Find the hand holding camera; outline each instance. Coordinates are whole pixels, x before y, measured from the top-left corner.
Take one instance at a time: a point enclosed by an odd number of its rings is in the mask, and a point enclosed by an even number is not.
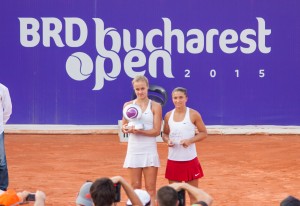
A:
[[[121,187],[122,177],[120,176],[117,176],[109,178],[113,181],[115,189],[115,197],[114,202],[120,202],[121,198]]]
[[[121,198],[121,184],[120,183],[116,183],[114,184],[115,188],[115,197],[114,202],[120,202]]]
[[[179,205],[185,206],[185,191],[186,191],[191,195],[190,198],[191,198],[191,196],[196,200],[196,202],[202,202],[202,204],[211,205],[213,201],[212,197],[207,193],[203,190],[199,188],[193,186],[187,183],[184,182],[180,183],[173,183],[168,186],[175,188],[174,189],[178,192],[178,195]]]
[[[179,202],[178,206],[185,206],[185,191],[186,190],[182,189],[177,192],[178,196],[178,200]]]
[[[129,199],[132,203],[132,205],[140,205],[142,204],[141,201],[130,184],[122,177],[120,176],[115,176],[110,178],[114,184],[116,190],[115,195],[116,193],[114,202],[120,202],[121,198],[121,187],[123,188]]]
[[[20,192],[19,191],[18,196],[23,199],[23,202],[19,203],[21,205],[28,204],[30,202],[34,202],[34,205],[43,206],[45,205],[45,202],[46,196],[44,192],[38,190],[34,193],[31,193],[27,191]]]
[[[25,199],[26,202],[31,201],[35,201],[35,193],[29,193]]]

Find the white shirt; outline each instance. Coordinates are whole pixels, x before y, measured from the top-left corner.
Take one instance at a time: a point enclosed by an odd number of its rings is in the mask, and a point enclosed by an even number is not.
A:
[[[130,133],[132,134],[129,134],[127,151],[126,156],[123,167],[126,168],[141,168],[154,166],[152,167],[158,167],[160,166],[160,162],[157,150],[157,146],[156,139],[155,137],[152,137],[134,134]],[[151,109],[151,101],[150,99],[148,105],[146,109],[143,113],[140,120],[143,124],[144,126],[144,130],[149,130],[153,128],[153,123],[154,115]]]
[[[11,114],[12,114],[12,105],[10,96],[9,91],[7,87],[0,83],[0,133],[4,132],[4,126],[9,119]]]
[[[169,136],[170,140],[174,143],[174,147],[169,147],[168,159],[170,160],[177,161],[188,161],[193,159],[197,156],[196,147],[195,143],[192,144],[185,148],[180,144],[180,141],[184,139],[188,139],[194,137],[195,135],[195,125],[191,122],[190,117],[190,109],[187,107],[184,119],[183,120],[178,122],[174,121],[174,114],[175,108],[172,112],[168,121],[169,126],[170,130]]]
[[[156,153],[157,149],[156,138],[145,136],[139,134],[139,135],[131,133],[129,136],[128,141],[128,148],[127,152],[131,154],[141,154],[150,153]],[[145,111],[143,112],[141,117],[139,121],[143,123],[144,129],[145,130],[149,130],[153,128],[153,120],[154,116],[151,109],[151,100],[149,100],[149,102]],[[135,104],[135,102],[132,103]]]

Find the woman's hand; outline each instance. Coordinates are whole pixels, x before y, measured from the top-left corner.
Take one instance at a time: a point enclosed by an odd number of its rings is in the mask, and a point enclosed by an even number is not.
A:
[[[191,139],[184,139],[180,141],[180,145],[181,145],[185,148],[186,148],[193,143],[189,140]]]
[[[167,140],[167,145],[170,147],[172,147],[176,144],[170,139]]]
[[[128,126],[128,123],[124,124],[123,123],[122,129],[123,133],[127,134],[128,133],[133,133],[133,126]]]

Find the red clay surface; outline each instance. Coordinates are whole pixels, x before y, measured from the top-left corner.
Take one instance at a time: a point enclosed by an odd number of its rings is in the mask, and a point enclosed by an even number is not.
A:
[[[200,181],[200,187],[213,196],[215,206],[258,206],[262,205],[267,206],[279,205],[280,201],[288,195],[300,196],[300,135],[244,135],[210,135],[207,139],[197,144],[198,156],[202,165],[205,175]],[[75,205],[75,198],[82,183],[87,180],[94,180],[99,177],[120,175],[129,181],[127,170],[122,168],[124,158],[126,151],[127,143],[120,143],[117,135],[34,135],[6,134],[5,141],[10,180],[9,187],[18,191],[25,190],[34,191],[38,189],[44,191],[47,196],[46,205],[64,206]],[[157,187],[167,184],[164,173],[167,155],[167,145],[158,142],[158,146],[161,162],[159,170]],[[127,198],[122,190],[122,201],[117,205],[125,205]]]

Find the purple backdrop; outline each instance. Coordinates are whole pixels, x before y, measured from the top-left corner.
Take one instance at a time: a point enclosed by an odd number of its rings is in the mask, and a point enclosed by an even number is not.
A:
[[[205,1],[200,0],[178,1],[154,0],[150,1],[88,1],[84,0],[46,1],[37,0],[21,1],[1,1],[0,26],[0,82],[9,87],[13,103],[13,114],[9,122],[15,124],[87,124],[116,125],[122,114],[123,103],[129,100],[132,94],[131,79],[134,74],[143,73],[149,78],[150,83],[163,86],[170,95],[173,88],[180,86],[187,87],[189,94],[188,105],[201,113],[206,125],[300,125],[300,96],[298,91],[300,87],[300,11],[300,0],[282,1],[253,0]],[[170,98],[163,110],[164,114],[174,106]]]

